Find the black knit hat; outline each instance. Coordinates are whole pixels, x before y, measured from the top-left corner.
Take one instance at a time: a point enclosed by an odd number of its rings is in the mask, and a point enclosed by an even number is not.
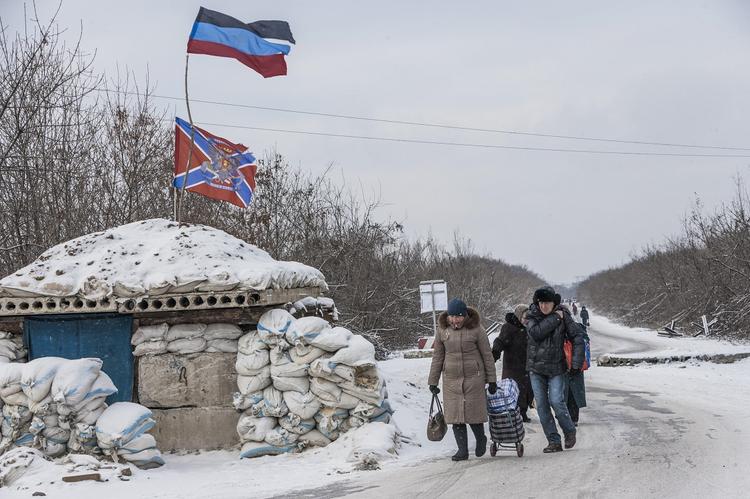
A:
[[[546,286],[547,287],[540,288],[535,291],[533,297],[533,303],[537,304],[540,302],[555,302],[555,292],[552,287]]]
[[[455,316],[466,316],[468,311],[466,304],[460,299],[454,298],[448,305],[447,311],[448,315]]]

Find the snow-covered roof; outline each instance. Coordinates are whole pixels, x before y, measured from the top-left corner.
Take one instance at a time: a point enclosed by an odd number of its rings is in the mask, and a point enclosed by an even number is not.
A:
[[[44,252],[35,262],[0,280],[0,296],[28,297],[33,296],[78,296],[93,300],[108,297],[123,298],[204,291],[287,289],[306,287],[319,287],[328,289],[321,271],[300,263],[276,261],[266,252],[220,230],[205,225],[179,224],[165,219],[149,219],[86,235],[55,246]]]

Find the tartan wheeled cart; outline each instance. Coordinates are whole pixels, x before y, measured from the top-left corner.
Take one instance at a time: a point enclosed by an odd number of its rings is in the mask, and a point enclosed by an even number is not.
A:
[[[490,447],[490,455],[494,457],[498,450],[512,451],[515,450],[518,457],[522,457],[524,453],[524,446],[522,442],[525,435],[525,430],[520,412],[518,408],[495,414],[489,413],[489,426],[492,443]]]

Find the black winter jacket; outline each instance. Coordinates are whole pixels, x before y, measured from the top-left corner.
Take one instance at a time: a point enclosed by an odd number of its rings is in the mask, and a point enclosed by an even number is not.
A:
[[[583,331],[565,307],[557,306],[551,314],[544,316],[536,304],[531,304],[527,316],[528,322],[526,326],[528,334],[527,361],[527,369],[535,373],[548,376],[558,376],[567,370],[563,349],[563,345],[565,338],[573,342],[572,368],[578,369],[582,367],[585,355]],[[556,314],[558,310],[563,312],[563,320]]]
[[[496,362],[504,351],[502,369],[502,378],[513,377],[523,377],[526,373],[527,349],[527,335],[524,326],[513,313],[508,313],[505,318],[506,322],[502,327],[500,333],[493,343],[492,352]]]

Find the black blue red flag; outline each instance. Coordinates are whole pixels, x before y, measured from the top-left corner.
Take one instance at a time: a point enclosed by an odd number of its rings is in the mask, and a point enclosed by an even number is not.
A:
[[[201,7],[193,26],[187,48],[188,53],[202,54],[234,58],[261,74],[265,78],[287,74],[287,68],[284,56],[289,54],[290,46],[285,44],[272,42],[268,39],[283,40],[295,44],[289,25],[286,21],[268,20],[244,23],[228,15]]]
[[[252,201],[255,189],[256,159],[246,146],[233,143],[195,126],[191,142],[191,127],[189,123],[176,117],[175,134],[175,164],[173,184],[175,188],[182,189],[187,180],[186,189],[214,199],[228,202],[245,209]],[[192,142],[192,155],[190,152]],[[190,166],[186,163],[190,160]]]

